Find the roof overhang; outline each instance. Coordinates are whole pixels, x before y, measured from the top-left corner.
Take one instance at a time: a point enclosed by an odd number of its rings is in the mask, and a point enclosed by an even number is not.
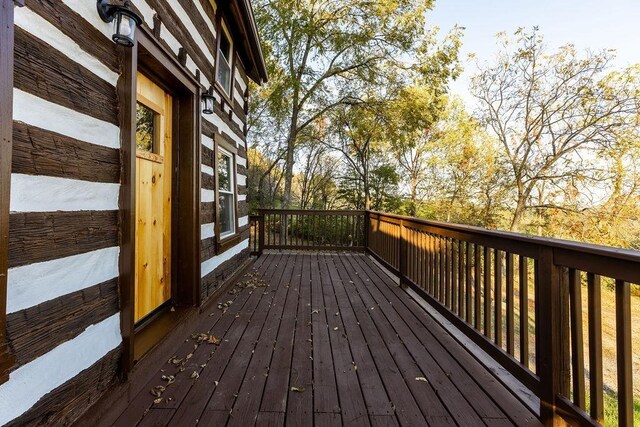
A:
[[[238,33],[241,47],[238,51],[244,63],[248,77],[257,83],[262,84],[268,80],[267,68],[261,46],[260,39],[253,11],[250,0],[233,0],[231,1],[223,1],[218,3],[227,17],[233,21],[233,26]],[[236,46],[238,42],[236,39]]]

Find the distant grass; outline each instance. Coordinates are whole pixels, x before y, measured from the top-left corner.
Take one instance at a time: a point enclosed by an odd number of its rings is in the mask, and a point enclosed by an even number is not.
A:
[[[617,393],[613,392],[605,392],[604,395],[605,417],[604,427],[618,427],[618,406]],[[633,425],[640,426],[640,399],[634,399],[634,420]],[[590,405],[588,392],[587,391],[586,402],[586,411],[589,412]]]

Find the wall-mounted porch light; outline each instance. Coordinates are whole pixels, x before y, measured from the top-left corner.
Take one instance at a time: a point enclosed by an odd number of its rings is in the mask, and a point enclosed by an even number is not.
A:
[[[114,22],[114,30],[112,38],[115,43],[128,47],[134,46],[136,26],[142,25],[142,18],[130,8],[130,2],[127,0],[121,5],[111,4],[111,0],[97,0],[97,7],[99,15],[104,22]]]
[[[212,93],[212,89],[210,88],[208,92],[204,92],[202,95],[202,113],[208,115],[213,114],[214,105],[216,100]]]

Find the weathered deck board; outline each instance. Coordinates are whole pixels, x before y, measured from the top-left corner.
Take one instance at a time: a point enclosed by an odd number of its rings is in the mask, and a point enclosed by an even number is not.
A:
[[[186,343],[179,351],[193,350],[192,363],[162,395],[173,399],[154,404],[154,398],[145,387],[119,419],[133,425],[248,425],[271,426],[294,425],[336,426],[345,425],[539,425],[537,419],[426,312],[366,256],[359,254],[298,254],[264,254],[249,273],[268,283],[268,287],[242,290],[233,296],[234,302],[225,313],[204,314],[200,332],[208,332],[224,340],[216,347]],[[157,380],[166,373],[167,365],[158,367]],[[200,374],[198,379],[189,376],[192,366]]]

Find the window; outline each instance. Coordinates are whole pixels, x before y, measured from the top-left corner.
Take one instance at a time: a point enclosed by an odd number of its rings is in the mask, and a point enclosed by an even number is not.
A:
[[[229,97],[231,95],[232,83],[232,54],[233,48],[230,35],[223,21],[219,21],[221,22],[219,34],[218,56],[216,66],[216,80]]]
[[[235,234],[235,183],[233,162],[234,160],[234,155],[218,147],[218,214],[220,239]]]
[[[158,136],[158,130],[159,114],[143,104],[138,102],[136,108],[136,146],[137,150],[158,154],[158,146],[157,142]]]

